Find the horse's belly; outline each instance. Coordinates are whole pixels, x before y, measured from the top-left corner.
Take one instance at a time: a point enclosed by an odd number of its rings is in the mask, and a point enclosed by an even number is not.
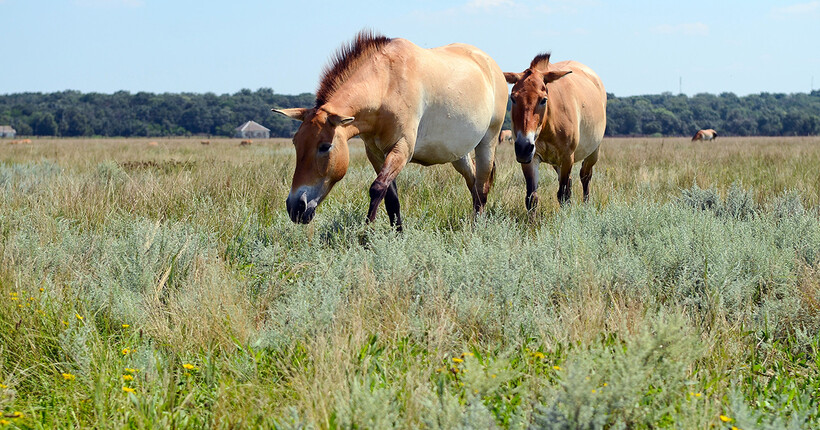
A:
[[[487,132],[489,121],[489,115],[484,124],[464,114],[442,109],[429,109],[423,116],[419,126],[412,161],[427,165],[449,163],[457,160],[463,157],[475,148]]]

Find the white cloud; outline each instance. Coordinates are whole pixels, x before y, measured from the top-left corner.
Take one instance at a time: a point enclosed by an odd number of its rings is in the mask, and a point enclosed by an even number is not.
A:
[[[144,0],[75,0],[74,3],[79,6],[84,7],[141,7],[145,5]]]
[[[463,7],[470,9],[481,9],[485,10],[500,7],[511,7],[515,6],[515,2],[511,0],[472,0]]]
[[[812,1],[805,3],[799,3],[781,7],[774,7],[772,10],[772,14],[778,17],[785,18],[783,17],[798,16],[813,15],[820,12],[820,1]]]
[[[709,26],[703,23],[698,22],[694,23],[685,23],[674,25],[665,24],[653,27],[649,30],[653,33],[665,35],[675,35],[698,36],[705,36],[709,34]]]
[[[815,11],[820,10],[820,1],[811,1],[813,2],[794,4],[789,6],[772,8],[775,13],[790,14],[801,14]]]

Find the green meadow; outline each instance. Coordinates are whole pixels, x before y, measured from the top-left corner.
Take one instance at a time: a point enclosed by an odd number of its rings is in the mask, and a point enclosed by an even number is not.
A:
[[[694,143],[687,138],[605,139],[594,174],[590,201],[584,205],[575,167],[572,204],[561,209],[556,202],[557,178],[550,166],[541,165],[540,207],[531,214],[524,209],[524,181],[511,146],[498,147],[496,180],[485,213],[475,217],[464,181],[451,166],[408,166],[397,179],[405,232],[392,232],[383,208],[375,224],[364,225],[368,187],[375,177],[360,142],[351,145],[351,167],[308,225],[293,225],[284,209],[296,157],[289,139],[262,140],[241,148],[234,139],[158,139],[152,146],[147,139],[34,139],[31,144],[0,145],[0,428],[558,428],[563,429],[640,428],[798,429],[820,425],[820,138],[720,138],[716,142]]]

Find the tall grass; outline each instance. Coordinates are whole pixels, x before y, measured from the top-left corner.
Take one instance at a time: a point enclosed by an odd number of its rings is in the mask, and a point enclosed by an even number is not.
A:
[[[402,235],[390,230],[384,213],[374,225],[363,224],[372,172],[360,143],[352,146],[352,166],[308,226],[293,225],[283,210],[295,158],[289,142],[277,139],[239,148],[233,140],[163,140],[155,147],[142,140],[38,140],[29,146],[0,146],[0,412],[0,427],[81,427],[480,428],[705,428],[802,428],[820,425],[820,193],[820,139],[737,139],[695,144],[683,139],[617,139],[605,141],[593,181],[591,202],[558,208],[553,170],[542,166],[541,207],[533,214],[525,213],[523,180],[510,147],[500,147],[496,181],[486,213],[474,219],[464,182],[451,167],[407,167],[397,182],[406,226]]]

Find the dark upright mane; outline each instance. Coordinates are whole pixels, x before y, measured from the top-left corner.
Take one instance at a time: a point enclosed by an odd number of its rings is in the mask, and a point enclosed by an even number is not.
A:
[[[550,52],[545,52],[547,53],[542,53],[537,55],[532,61],[530,67],[531,69],[535,69],[543,71],[547,70],[551,54]]]
[[[325,104],[328,100],[360,64],[362,60],[367,58],[378,49],[393,40],[368,30],[361,30],[351,43],[341,46],[333,56],[329,64],[324,68],[316,97],[316,108]]]

